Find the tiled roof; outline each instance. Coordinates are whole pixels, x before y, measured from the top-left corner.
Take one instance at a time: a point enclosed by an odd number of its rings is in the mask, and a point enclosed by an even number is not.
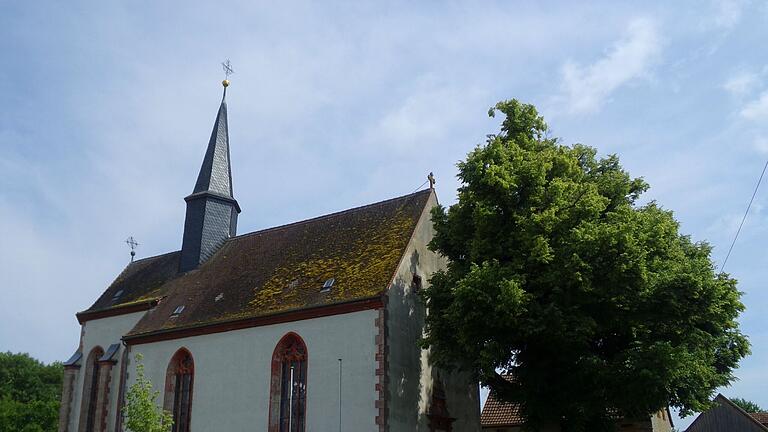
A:
[[[180,252],[177,251],[135,261],[127,266],[107,289],[85,313],[88,313],[122,307],[148,300],[165,296],[165,283],[177,276]]]
[[[768,412],[760,412],[758,413],[749,413],[751,417],[752,417],[763,425],[768,426]]]
[[[497,399],[494,391],[491,391],[483,407],[481,414],[481,427],[512,426],[519,426],[523,425],[524,420],[521,413],[521,408],[519,404],[501,401]],[[512,377],[506,374],[504,378],[511,382]]]
[[[154,298],[164,299],[141,319],[128,336],[143,335],[163,331],[276,314],[296,310],[378,297],[389,284],[419,219],[424,211],[430,196],[430,189],[409,195],[296,223],[229,238],[213,256],[198,268],[187,273],[177,274],[178,252],[137,261],[129,266],[87,312]],[[325,280],[335,279],[333,286],[328,292],[320,292]],[[185,309],[178,316],[172,317],[173,310],[183,305]],[[123,290],[120,300],[113,302],[114,293]]]
[[[484,428],[501,427],[524,426],[524,421],[520,404],[500,401],[496,396],[494,391],[491,391],[483,407],[481,414],[481,425]],[[512,382],[515,378],[511,375],[502,375],[507,380]],[[616,414],[612,414],[612,417],[618,421],[623,421],[623,418]]]
[[[481,423],[482,427],[504,426],[519,426],[523,425],[523,418],[520,411],[520,406],[517,404],[498,401],[493,395],[489,395],[481,414]]]

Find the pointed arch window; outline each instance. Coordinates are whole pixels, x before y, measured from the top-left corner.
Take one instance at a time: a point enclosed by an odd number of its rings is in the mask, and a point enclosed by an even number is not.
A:
[[[307,350],[304,342],[297,334],[290,333],[281,339],[274,351],[272,359],[272,367],[269,432],[304,432],[306,427],[307,358]]]
[[[190,352],[182,347],[172,358],[167,370],[165,391],[164,408],[172,413],[173,417],[172,432],[189,432],[190,428],[191,412],[193,394],[194,376],[194,361]]]
[[[428,410],[427,416],[429,420],[429,428],[430,432],[452,432],[452,424],[455,420],[455,418],[450,417],[447,407],[446,393],[442,382],[438,379],[433,385],[431,405]]]
[[[96,413],[98,405],[99,393],[99,359],[105,354],[101,347],[97,346],[92,349],[87,359],[81,405],[81,411],[79,432],[94,432],[97,430]]]

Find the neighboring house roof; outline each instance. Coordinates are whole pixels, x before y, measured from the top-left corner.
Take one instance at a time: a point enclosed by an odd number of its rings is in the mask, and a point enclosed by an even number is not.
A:
[[[519,426],[523,425],[524,420],[521,413],[521,408],[519,404],[501,401],[497,397],[495,392],[491,391],[482,409],[481,416],[481,427],[504,427]],[[513,381],[513,375],[502,375],[508,381]]]
[[[524,426],[524,418],[521,412],[521,406],[515,403],[500,401],[497,397],[494,391],[491,391],[481,411],[481,428],[488,428]],[[507,381],[511,381],[515,378],[511,375],[502,375]],[[666,417],[670,423],[670,427],[672,426],[670,417]],[[616,416],[616,420],[620,420],[620,416]]]
[[[750,413],[748,414],[760,423],[765,426],[768,426],[768,412],[761,412],[757,413]]]
[[[481,427],[504,427],[519,426],[523,425],[523,418],[521,414],[520,404],[504,402],[497,399],[492,390],[483,407],[481,414]]]
[[[214,255],[197,269],[178,275],[179,251],[136,261],[130,264],[91,307],[77,316],[82,317],[162,299],[156,307],[145,315],[125,339],[153,333],[243,319],[380,297],[392,280],[418,221],[425,209],[431,193],[430,189],[401,197],[316,218],[229,238]],[[333,286],[328,292],[321,292],[323,282],[335,278]],[[171,316],[180,305],[185,307],[178,316]]]
[[[768,428],[759,421],[752,415],[748,413],[720,393],[714,400],[714,406],[707,411],[700,414],[690,426],[686,430],[686,432],[717,432],[721,431],[760,432],[768,431]]]

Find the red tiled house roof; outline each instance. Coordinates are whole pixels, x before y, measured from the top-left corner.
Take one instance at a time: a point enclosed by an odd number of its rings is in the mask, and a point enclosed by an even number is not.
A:
[[[757,413],[750,413],[748,414],[760,423],[766,426],[768,426],[768,412],[761,412]]]
[[[523,418],[520,411],[520,406],[517,404],[499,401],[492,391],[481,411],[481,427],[500,427],[519,426],[523,425]]]
[[[521,412],[521,408],[519,404],[508,402],[500,401],[497,397],[494,391],[491,391],[483,407],[481,414],[481,427],[499,427],[522,426],[524,421]],[[513,378],[510,374],[502,376],[508,381],[512,382]]]

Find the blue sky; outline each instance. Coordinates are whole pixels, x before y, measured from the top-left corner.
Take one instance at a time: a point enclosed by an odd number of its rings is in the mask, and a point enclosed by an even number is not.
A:
[[[538,105],[556,137],[597,147],[602,154],[617,153],[633,175],[643,177],[653,186],[646,196],[675,211],[685,233],[715,245],[714,259],[722,261],[768,153],[768,1],[724,0],[626,3],[516,2],[326,2],[320,3],[234,2],[0,2],[0,249],[0,350],[25,351],[46,361],[65,359],[77,346],[78,326],[73,313],[87,308],[129,261],[125,238],[132,234],[140,241],[139,258],[180,248],[185,196],[191,191],[220,98],[221,60],[231,59],[236,71],[228,94],[235,194],[243,209],[238,232],[246,232],[412,192],[434,171],[440,200],[449,205],[456,197],[455,163],[497,128],[499,120],[486,117],[490,105],[512,97]],[[747,309],[740,321],[754,348],[737,372],[740,380],[722,393],[752,399],[768,409],[768,331],[765,326],[768,228],[768,185],[759,195],[726,269],[739,279]]]

